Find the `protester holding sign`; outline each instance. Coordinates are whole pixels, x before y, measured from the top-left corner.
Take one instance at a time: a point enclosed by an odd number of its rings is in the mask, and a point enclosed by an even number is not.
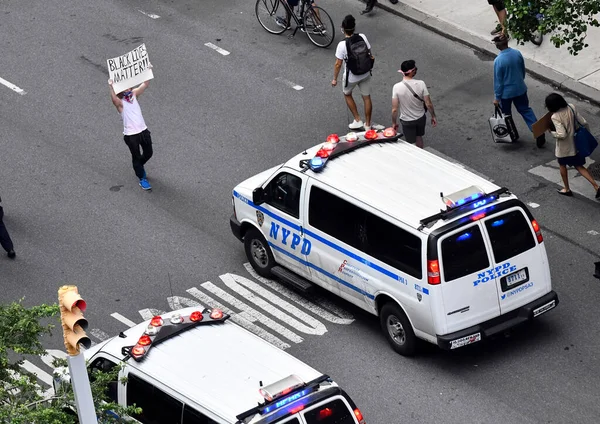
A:
[[[124,130],[124,140],[131,152],[133,168],[139,180],[139,184],[142,189],[147,190],[151,189],[144,166],[153,154],[151,134],[146,125],[139,104],[137,100],[149,85],[149,81],[145,81],[135,88],[129,88],[122,93],[116,94],[113,87],[113,80],[109,78],[108,83],[110,87],[111,98],[113,103],[123,120]]]

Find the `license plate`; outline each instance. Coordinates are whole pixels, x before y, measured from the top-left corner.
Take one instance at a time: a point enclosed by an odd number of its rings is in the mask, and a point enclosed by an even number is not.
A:
[[[515,285],[527,279],[527,274],[525,270],[525,268],[507,276],[506,278],[506,282],[507,288]]]
[[[538,308],[533,311],[533,317],[536,317],[553,308],[557,305],[556,304],[555,300],[552,300],[552,301]]]
[[[481,341],[481,333],[476,333],[474,334],[460,338],[461,339],[452,340],[451,343],[450,349],[454,349],[468,345],[476,342]]]

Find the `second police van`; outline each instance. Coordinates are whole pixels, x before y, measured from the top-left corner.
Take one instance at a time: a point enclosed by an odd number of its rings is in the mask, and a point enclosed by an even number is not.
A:
[[[417,339],[422,339],[446,349],[453,349],[477,342],[539,316],[558,305],[558,296],[552,289],[548,260],[540,227],[528,209],[515,195],[459,166],[401,140],[389,127],[384,132],[368,131],[352,138],[329,135],[327,142],[304,151],[283,164],[251,177],[234,188],[232,201],[234,210],[230,223],[234,235],[244,243],[246,254],[253,268],[262,276],[279,278],[303,290],[317,285],[378,316],[384,333],[390,344],[399,353],[407,356],[415,353]]]

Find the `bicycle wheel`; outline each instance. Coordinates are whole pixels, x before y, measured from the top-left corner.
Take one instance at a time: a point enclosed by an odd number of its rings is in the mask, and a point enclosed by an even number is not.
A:
[[[281,0],[257,0],[255,7],[256,17],[263,28],[268,32],[274,34],[281,34],[289,27],[290,19],[289,13],[285,6],[281,2]]]
[[[329,46],[333,43],[335,36],[333,21],[327,12],[323,9],[317,6],[311,6],[306,10],[303,18],[304,28],[311,42],[317,46],[324,48]]]

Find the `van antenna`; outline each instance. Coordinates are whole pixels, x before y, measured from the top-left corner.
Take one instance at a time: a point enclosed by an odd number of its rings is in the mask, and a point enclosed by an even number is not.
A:
[[[169,287],[170,287],[171,297],[171,298],[175,297],[173,295],[172,285],[169,271],[168,273]]]

